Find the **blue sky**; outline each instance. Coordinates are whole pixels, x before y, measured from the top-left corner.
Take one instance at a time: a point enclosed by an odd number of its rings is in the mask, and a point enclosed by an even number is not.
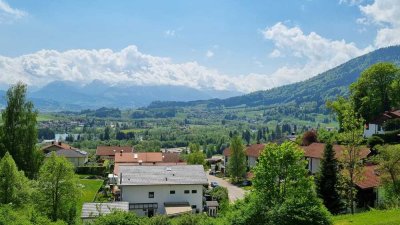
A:
[[[187,85],[197,88],[234,89],[245,92],[263,89],[305,79],[357,56],[377,48],[400,43],[396,37],[389,37],[384,33],[388,28],[391,34],[399,31],[399,7],[389,7],[398,10],[383,18],[381,13],[392,4],[396,5],[396,0],[311,0],[245,1],[95,1],[0,0],[0,52],[4,64],[8,63],[8,67],[0,68],[0,72],[12,74],[0,80],[0,84],[15,82],[16,77],[32,85],[43,85],[48,81],[61,79],[86,82],[99,78],[108,82],[116,81],[127,82],[146,84],[154,83],[158,84]],[[114,53],[118,53],[130,46],[135,46],[126,50],[135,56],[128,59],[120,55],[106,55],[115,61],[107,65],[97,51],[101,49],[110,49]],[[102,71],[93,72],[92,67],[101,62],[109,76],[99,75]],[[80,61],[79,55],[88,54],[95,59],[90,63]],[[42,50],[47,51],[56,50],[57,56],[46,54]],[[158,74],[161,69],[170,71],[162,75]],[[65,51],[75,51],[66,56]],[[83,52],[75,52],[79,49],[88,50]],[[19,66],[15,71],[9,68]],[[236,81],[226,81],[232,77]],[[152,69],[148,72],[144,67]],[[213,84],[209,86],[207,79]],[[132,63],[138,67],[132,68]],[[165,67],[159,68],[160,63]]]

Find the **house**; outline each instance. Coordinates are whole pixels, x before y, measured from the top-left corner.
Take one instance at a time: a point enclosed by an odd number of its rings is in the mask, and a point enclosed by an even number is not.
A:
[[[308,162],[308,168],[311,174],[313,174],[317,173],[320,169],[320,164],[323,157],[325,147],[325,143],[315,143],[317,142],[313,143],[308,146],[301,146],[304,151],[304,155],[306,159]],[[343,154],[343,150],[345,149],[345,146],[341,145],[333,145],[333,149],[335,152],[335,157],[338,158]],[[361,149],[360,154],[361,159],[364,159],[368,157],[368,156],[371,152],[369,149],[365,147]]]
[[[138,214],[138,215],[151,217],[157,214],[165,214],[169,216],[175,216],[184,213],[201,213],[203,210],[203,187],[208,184],[207,176],[202,165],[185,165],[163,166],[140,166],[120,165],[119,170],[118,187],[120,191],[120,201],[129,202],[129,210]]]
[[[400,109],[397,110],[389,111],[387,111],[385,112],[380,115],[365,125],[364,130],[364,137],[366,138],[370,137],[375,134],[381,134],[385,133],[385,132],[383,128],[383,124],[387,121],[393,119],[400,118]]]
[[[357,194],[356,199],[357,197],[357,208],[368,208],[377,206],[383,199],[383,190],[379,189],[380,183],[379,171],[377,171],[378,167],[375,165],[365,165],[362,170],[363,176],[362,174],[361,179],[356,181]]]
[[[133,147],[129,146],[97,146],[96,152],[96,156],[97,156],[102,160],[109,160],[114,161],[114,159],[115,153],[124,152],[126,153],[133,152]]]
[[[88,160],[88,153],[86,152],[73,147],[65,143],[59,142],[52,142],[51,144],[42,148],[42,150],[45,154],[45,157],[50,157],[53,151],[58,156],[62,156],[66,158],[68,160],[76,167],[83,166]]]
[[[247,161],[247,165],[248,169],[249,169],[255,166],[261,153],[265,147],[265,144],[253,144],[246,147],[245,152]],[[223,152],[223,168],[227,168],[228,162],[231,155],[231,151],[229,148],[225,148]]]
[[[129,203],[127,202],[110,202],[108,203],[84,203],[82,207],[81,217],[83,224],[86,224],[90,222],[101,215],[104,215],[109,214],[116,210],[123,211],[129,211]]]
[[[55,151],[54,151],[57,156],[62,156],[64,157],[74,165],[75,167],[84,166],[84,165],[88,160],[88,156],[87,152],[77,149],[60,149]],[[45,155],[46,157],[50,157],[52,153],[53,152],[50,152]]]

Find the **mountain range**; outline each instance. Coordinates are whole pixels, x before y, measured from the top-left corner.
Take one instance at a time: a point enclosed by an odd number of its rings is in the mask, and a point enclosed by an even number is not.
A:
[[[206,104],[208,107],[217,106],[233,107],[234,106],[256,106],[291,103],[295,103],[299,105],[306,103],[315,103],[319,106],[324,105],[327,100],[333,99],[340,95],[347,95],[349,85],[357,79],[363,70],[378,62],[390,62],[400,65],[400,46],[391,46],[393,47],[382,48],[356,58],[309,79],[304,81],[274,88],[268,90],[255,92],[243,95],[243,93],[232,91],[200,90],[183,86],[111,86],[98,80],[96,80],[91,83],[84,85],[75,82],[57,81],[48,84],[40,89],[29,91],[28,98],[33,101],[35,107],[42,111],[77,111],[85,109],[94,109],[102,107],[134,108],[147,106],[150,108],[155,108],[186,107]],[[0,106],[4,107],[5,103],[4,95],[6,91],[0,90]]]

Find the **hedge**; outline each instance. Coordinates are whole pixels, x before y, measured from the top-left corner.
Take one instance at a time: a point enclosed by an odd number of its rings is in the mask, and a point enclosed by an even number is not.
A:
[[[375,136],[379,137],[383,139],[385,143],[400,143],[400,137],[398,135],[400,134],[400,130],[396,130],[394,131],[390,131],[386,132],[383,134],[376,134],[372,135]]]
[[[104,166],[81,166],[76,168],[76,173],[79,174],[95,175],[104,176],[106,172],[106,167]]]

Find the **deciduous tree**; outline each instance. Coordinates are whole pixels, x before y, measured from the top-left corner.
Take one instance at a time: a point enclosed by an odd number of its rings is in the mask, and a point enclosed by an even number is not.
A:
[[[229,156],[228,165],[228,172],[235,183],[239,180],[244,177],[246,170],[246,159],[245,154],[244,147],[242,143],[242,139],[238,136],[234,136],[231,140],[230,147],[231,155]]]

